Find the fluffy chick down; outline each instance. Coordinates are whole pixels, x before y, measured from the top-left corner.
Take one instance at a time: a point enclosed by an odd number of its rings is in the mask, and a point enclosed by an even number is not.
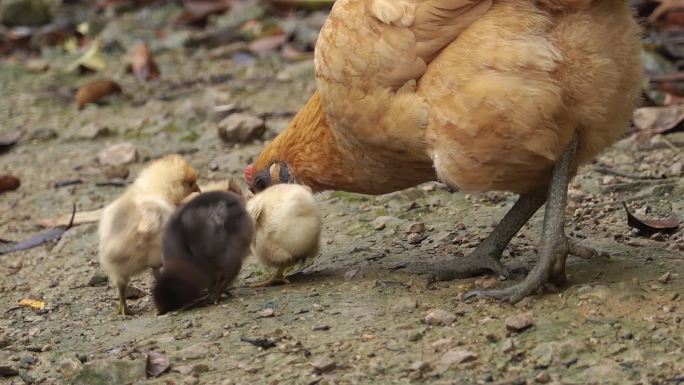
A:
[[[161,234],[166,222],[180,202],[188,195],[197,190],[197,171],[179,155],[170,155],[153,162],[143,169],[135,181],[121,196],[104,208],[99,224],[99,260],[110,280],[119,289],[119,314],[130,314],[124,299],[125,289],[131,277],[139,274],[148,268],[158,268],[161,264]]]
[[[254,286],[266,286],[280,281],[287,283],[282,274],[287,267],[316,256],[319,252],[322,223],[321,216],[311,191],[308,187],[294,184],[276,184],[257,194],[247,201],[247,210],[254,220],[256,228],[255,236],[251,246],[252,253],[262,264],[279,269],[271,280]]]
[[[169,221],[162,236],[162,267],[153,291],[154,300],[160,315],[192,304],[203,297],[207,289],[216,303],[229,283],[236,278],[249,251],[249,247],[254,233],[254,226],[251,218],[245,209],[240,193],[220,191],[213,191],[199,194],[174,214]]]

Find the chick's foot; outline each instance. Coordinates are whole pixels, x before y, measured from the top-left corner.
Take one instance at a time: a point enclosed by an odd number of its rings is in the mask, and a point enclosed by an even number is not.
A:
[[[276,273],[269,279],[266,281],[261,282],[250,285],[250,287],[255,288],[266,287],[278,285],[283,284],[287,284],[291,283],[285,278],[283,274],[285,269],[284,267],[278,269]]]
[[[575,136],[570,144],[563,154],[554,168],[548,190],[548,200],[546,206],[541,238],[542,242],[539,251],[539,259],[530,274],[520,283],[504,289],[481,291],[474,291],[463,295],[464,300],[475,296],[484,296],[504,300],[511,303],[515,303],[541,289],[548,282],[565,283],[565,264],[568,253],[576,253],[583,257],[591,257],[597,254],[593,250],[570,241],[566,236],[564,231],[565,213],[565,208],[567,197],[567,188],[571,175],[571,170],[577,146],[577,137]]]
[[[127,307],[126,298],[126,285],[120,285],[119,287],[118,285],[119,302],[116,314],[126,316],[133,315],[132,311]]]

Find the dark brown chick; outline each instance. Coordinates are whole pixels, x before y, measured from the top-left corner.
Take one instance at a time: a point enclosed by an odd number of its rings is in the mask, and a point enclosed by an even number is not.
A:
[[[205,298],[211,297],[216,303],[227,286],[237,276],[248,253],[254,230],[253,221],[246,211],[241,196],[231,192],[214,191],[200,194],[177,211],[168,222],[162,237],[162,267],[153,291],[154,301],[160,315],[192,305]]]

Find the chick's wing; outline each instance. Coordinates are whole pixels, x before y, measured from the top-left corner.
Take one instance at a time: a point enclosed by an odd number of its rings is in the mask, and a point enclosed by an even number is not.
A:
[[[155,235],[161,233],[166,222],[173,212],[174,210],[173,206],[167,202],[160,199],[148,198],[149,199],[144,199],[137,204],[137,208],[139,215],[139,221],[136,229],[138,233],[149,235]]]

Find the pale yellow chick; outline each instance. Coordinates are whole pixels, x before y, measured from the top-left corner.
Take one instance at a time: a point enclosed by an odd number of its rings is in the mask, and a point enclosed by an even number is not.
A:
[[[256,227],[255,235],[251,247],[253,255],[263,264],[277,269],[276,273],[268,280],[251,286],[262,287],[280,283],[290,283],[283,275],[284,270],[290,266],[316,256],[319,250],[322,219],[312,193],[308,187],[290,184],[279,184],[270,187],[255,195],[247,201],[246,207],[253,219]]]
[[[148,268],[157,269],[161,264],[161,253],[160,246],[162,230],[166,222],[180,202],[193,192],[199,190],[196,183],[198,172],[180,155],[170,155],[153,162],[143,169],[133,184],[127,188],[124,194],[104,208],[99,224],[99,255],[100,263],[112,282],[118,289],[119,300],[118,315],[131,315],[125,300],[125,291],[130,278],[141,273]]]

